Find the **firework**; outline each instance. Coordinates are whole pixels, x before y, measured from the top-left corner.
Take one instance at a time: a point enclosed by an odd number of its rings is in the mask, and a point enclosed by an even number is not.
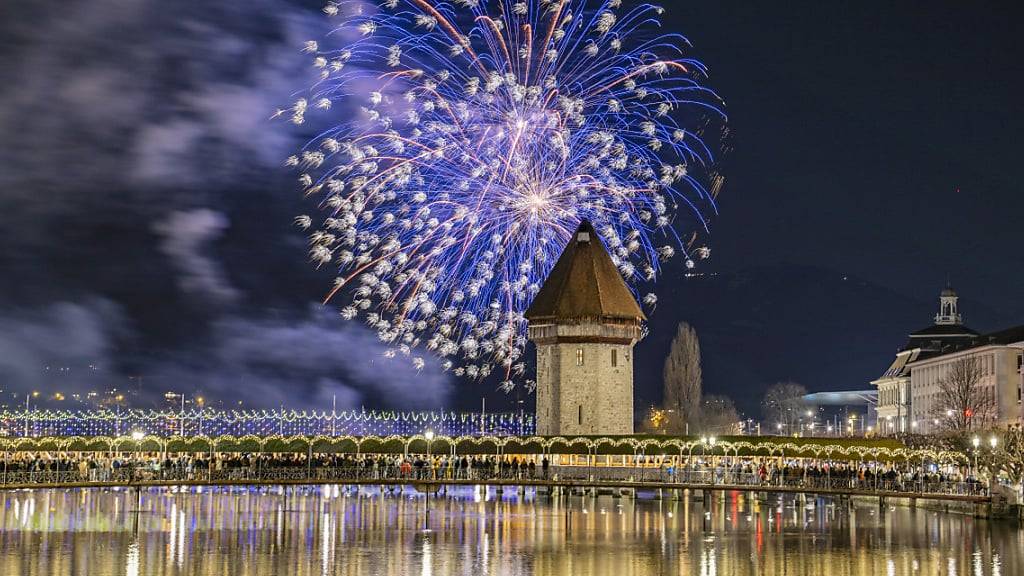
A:
[[[333,2],[323,10],[340,23],[326,39],[306,43],[320,80],[281,114],[302,125],[309,117],[327,127],[286,162],[297,169],[304,192],[319,201],[319,217],[299,216],[295,222],[310,231],[310,257],[317,265],[337,268],[338,276],[325,301],[339,300],[344,319],[363,318],[395,354],[409,355],[421,367],[424,348],[442,358],[444,368],[475,379],[501,371],[506,389],[523,377],[522,351],[526,345],[524,312],[581,219],[593,222],[621,273],[638,294],[656,279],[663,261],[680,252],[689,266],[704,253],[695,243],[715,210],[714,199],[700,183],[714,160],[700,130],[722,118],[718,97],[704,85],[705,66],[687,55],[688,44],[683,36],[659,33],[661,8],[652,5],[620,6],[620,1],[548,0],[509,2],[478,0],[384,0],[378,4]],[[640,299],[652,307],[657,299],[649,293]]]

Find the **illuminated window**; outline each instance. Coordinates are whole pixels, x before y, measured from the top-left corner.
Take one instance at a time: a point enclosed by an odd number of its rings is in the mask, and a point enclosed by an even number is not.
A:
[[[584,363],[584,350],[581,348],[577,348],[576,353],[576,365],[581,367]]]
[[[617,367],[617,349],[612,349],[611,352],[611,363],[612,367]]]

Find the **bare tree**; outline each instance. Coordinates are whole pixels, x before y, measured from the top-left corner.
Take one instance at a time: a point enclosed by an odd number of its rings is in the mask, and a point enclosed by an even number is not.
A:
[[[933,417],[943,423],[946,428],[955,431],[962,431],[984,428],[994,417],[997,410],[993,391],[981,385],[984,374],[984,367],[976,356],[966,356],[955,361],[950,365],[946,373],[938,381],[938,397],[933,410]]]
[[[702,373],[699,341],[695,330],[686,321],[679,324],[663,369],[664,401],[664,408],[677,416],[673,419],[681,429],[673,431],[678,433],[683,431],[688,423],[692,423],[700,403],[702,392]]]
[[[798,419],[803,408],[802,398],[807,394],[806,388],[794,382],[780,382],[769,387],[762,401],[762,414],[770,425],[784,424],[787,432],[792,430],[795,423]]]
[[[725,435],[737,433],[740,418],[731,398],[723,395],[705,395],[701,402],[701,408],[697,416],[698,428],[702,434],[714,434]]]
[[[998,448],[993,450],[992,457],[985,459],[991,474],[997,474],[1001,472],[1007,476],[1012,483],[1019,485],[1024,481],[1024,429],[1019,425],[1012,425],[1002,435],[1002,439],[998,444]]]

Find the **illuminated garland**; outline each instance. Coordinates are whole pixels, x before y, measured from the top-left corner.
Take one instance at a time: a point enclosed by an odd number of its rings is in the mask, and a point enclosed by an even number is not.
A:
[[[118,436],[134,431],[165,436],[173,434],[196,435],[227,435],[242,436],[250,434],[265,436],[273,434],[312,435],[413,435],[432,428],[437,434],[457,436],[472,435],[528,435],[534,432],[534,416],[526,413],[473,413],[406,411],[340,411],[250,410],[245,411],[208,409],[178,411],[133,409],[125,410],[66,411],[62,410],[0,411],[0,436],[16,437],[63,436]]]
[[[0,438],[0,449],[7,451],[191,451],[250,452],[258,451],[303,453],[307,452],[382,453],[423,452],[429,442],[435,454],[451,452],[458,454],[620,454],[627,452],[637,456],[686,455],[701,458],[713,456],[750,456],[776,458],[787,457],[861,461],[952,464],[967,464],[968,456],[956,451],[850,444],[799,443],[769,438],[757,440],[721,440],[711,446],[699,440],[673,437],[653,438],[631,437],[564,437],[475,435],[457,436],[391,435],[379,436],[279,435],[259,436],[250,434],[242,436],[224,435],[219,436],[163,437],[152,435],[136,438],[131,436]]]

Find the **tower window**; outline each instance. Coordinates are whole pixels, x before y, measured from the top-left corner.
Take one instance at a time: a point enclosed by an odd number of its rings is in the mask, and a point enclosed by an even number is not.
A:
[[[581,348],[577,348],[576,353],[576,366],[583,366],[584,362],[584,350]]]
[[[578,424],[582,426],[582,405],[578,405]]]
[[[611,363],[612,367],[617,367],[617,349],[612,348],[611,353]]]

